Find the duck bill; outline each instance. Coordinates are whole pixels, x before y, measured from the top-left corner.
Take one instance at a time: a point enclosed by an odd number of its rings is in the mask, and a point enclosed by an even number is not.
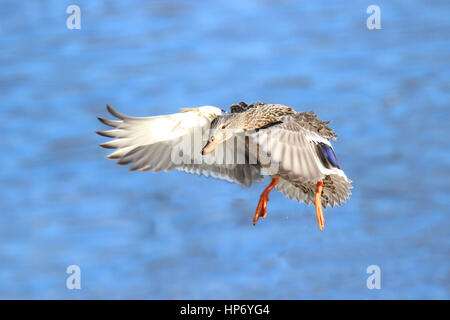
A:
[[[216,149],[217,145],[217,143],[216,142],[208,141],[206,145],[202,148],[201,153],[203,155],[208,154],[212,152]]]

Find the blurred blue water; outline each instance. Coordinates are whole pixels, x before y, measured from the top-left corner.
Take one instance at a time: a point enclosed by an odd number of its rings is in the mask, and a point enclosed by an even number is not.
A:
[[[326,1],[322,2],[276,1],[76,1],[82,12],[82,30],[67,30],[65,10],[73,1],[3,1],[0,16],[0,104],[1,108],[0,207],[0,298],[149,298],[220,298],[309,299],[450,298],[449,233],[450,154],[449,150],[450,46],[449,1],[377,1],[381,8],[382,30],[369,31],[365,26],[366,10],[372,1]],[[106,114],[104,107],[107,102],[126,114],[144,116],[176,112],[177,108],[209,104],[224,108],[239,101],[283,103],[301,111],[314,110],[322,119],[331,121],[340,138],[335,145],[342,166],[354,183],[353,196],[345,206],[325,211],[325,231],[319,233],[313,209],[272,192],[267,219],[253,227],[250,222],[263,184],[247,189],[226,182],[175,172],[164,174],[132,173],[103,158],[108,152],[96,146],[106,140],[93,133],[103,128],[94,117]],[[382,267],[382,290],[366,289],[366,267],[373,264]],[[82,290],[66,290],[67,265],[78,264],[82,271]]]

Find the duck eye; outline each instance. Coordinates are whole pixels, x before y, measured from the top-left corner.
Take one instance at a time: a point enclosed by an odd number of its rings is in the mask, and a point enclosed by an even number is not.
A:
[[[225,129],[226,126],[224,125],[223,124],[222,129]]]
[[[211,136],[210,140],[213,141],[215,140],[215,137],[213,136]]]

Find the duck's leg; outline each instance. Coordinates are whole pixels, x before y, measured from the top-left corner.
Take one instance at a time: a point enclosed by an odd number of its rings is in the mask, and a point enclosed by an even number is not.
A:
[[[253,225],[257,225],[256,224],[258,220],[260,216],[261,217],[265,218],[267,214],[267,203],[269,200],[269,194],[278,182],[279,178],[277,177],[273,177],[271,182],[268,187],[264,190],[260,197],[253,220]]]
[[[323,189],[323,181],[319,181],[317,184],[317,192],[316,192],[314,204],[315,204],[317,219],[320,231],[321,230],[322,231],[324,227],[324,218],[322,210],[321,200],[321,196]]]

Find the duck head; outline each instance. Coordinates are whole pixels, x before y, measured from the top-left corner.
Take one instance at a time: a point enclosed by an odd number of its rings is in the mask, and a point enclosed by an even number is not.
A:
[[[240,124],[241,122],[237,115],[232,114],[230,115],[225,115],[217,117],[211,122],[209,134],[207,143],[202,149],[201,153],[204,155],[213,152],[219,144],[220,144],[231,138],[235,134],[244,131]]]

